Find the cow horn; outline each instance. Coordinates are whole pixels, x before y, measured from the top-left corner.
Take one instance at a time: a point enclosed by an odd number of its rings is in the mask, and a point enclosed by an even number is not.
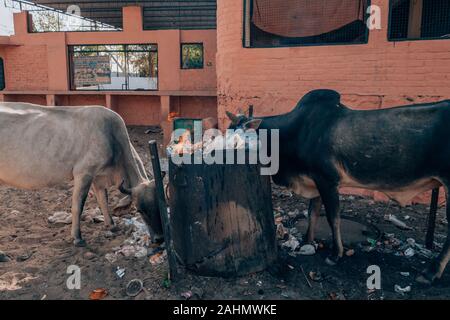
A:
[[[131,189],[126,188],[124,185],[124,181],[123,179],[119,187],[119,191],[124,194],[129,195],[133,194],[132,193]]]
[[[228,111],[226,111],[226,114],[227,116],[232,122],[234,124],[238,123],[239,119],[237,116],[232,113]]]

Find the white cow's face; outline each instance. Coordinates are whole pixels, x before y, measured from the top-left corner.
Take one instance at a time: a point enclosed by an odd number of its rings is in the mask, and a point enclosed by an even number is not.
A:
[[[158,203],[156,195],[156,189],[154,181],[150,181],[141,184],[136,187],[132,191],[136,206],[137,210],[142,216],[145,221],[149,227],[151,233],[152,241],[160,243],[164,240],[163,234],[163,230]]]

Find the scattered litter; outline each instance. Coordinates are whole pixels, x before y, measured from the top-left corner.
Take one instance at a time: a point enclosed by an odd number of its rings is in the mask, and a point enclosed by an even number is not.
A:
[[[23,254],[16,257],[16,261],[19,262],[23,262],[29,259],[30,259],[33,254],[33,252],[30,252]],[[1,252],[0,254],[0,263],[1,261]]]
[[[170,288],[171,284],[171,281],[167,278],[165,279],[164,279],[162,284],[164,288]]]
[[[143,282],[139,279],[132,279],[127,285],[126,290],[126,294],[131,297],[136,297],[143,289]]]
[[[121,280],[124,277],[126,269],[124,268],[117,267],[116,274]]]
[[[48,297],[47,296],[45,293],[41,298],[40,300],[44,300]]]
[[[411,286],[402,287],[398,285],[395,285],[394,288],[395,292],[398,293],[402,294],[403,295],[407,293],[411,292]]]
[[[29,281],[38,278],[28,273],[26,273],[25,273],[6,272],[0,276],[0,291],[11,291],[18,290],[22,288],[21,285]]]
[[[68,212],[58,211],[60,212],[55,212],[52,216],[48,217],[48,222],[54,224],[70,224],[71,222],[71,214],[67,213]]]
[[[188,290],[190,291],[188,291],[181,293],[181,297],[182,297],[187,300],[189,300],[193,295],[192,291]]]
[[[120,247],[113,248],[114,252],[106,255],[106,259],[110,262],[113,263],[117,260],[117,256],[120,254],[128,258],[133,257],[140,259],[148,256],[148,248],[150,245],[150,235],[147,227],[144,223],[140,222],[138,217],[134,217],[130,219],[124,219],[124,224],[133,228],[130,238],[126,239]],[[115,236],[111,231],[106,231],[111,233],[111,237]]]
[[[303,213],[304,217],[307,218],[308,218],[309,214],[308,210],[304,210]]]
[[[371,247],[375,247],[377,244],[377,240],[371,238],[367,238],[367,242],[369,243]]]
[[[291,251],[295,251],[300,245],[300,242],[294,236],[290,235],[289,234],[289,239],[282,244],[282,247],[290,249]]]
[[[294,266],[288,264],[287,267],[292,270],[296,269],[295,268]]]
[[[401,275],[405,277],[409,277],[410,275],[410,273],[408,272],[400,272],[400,276]]]
[[[416,243],[415,239],[411,238],[409,238],[405,241],[407,242],[409,246],[413,247],[417,244]]]
[[[404,218],[405,220],[409,220],[410,218],[409,214],[408,216],[407,214]]]
[[[309,277],[312,281],[319,282],[323,281],[323,278],[321,273],[319,272],[315,272],[311,271],[310,273],[309,271]]]
[[[100,209],[98,207],[94,209],[90,209],[86,210],[83,216],[83,220],[88,222],[91,223],[97,223],[104,222],[104,218],[102,214]]]
[[[156,265],[160,264],[166,259],[167,255],[167,251],[165,250],[158,252],[150,257],[149,260],[149,261],[152,265]]]
[[[289,233],[293,235],[298,238],[302,238],[302,236],[300,232],[296,227],[293,227],[289,229]]]
[[[249,149],[257,149],[259,142],[256,132],[245,132],[241,128],[232,132],[227,132],[226,135],[219,135],[212,137],[206,141],[201,141],[196,143],[192,143],[191,133],[188,129],[176,139],[173,140],[167,148],[168,155],[175,155],[192,154],[197,151],[201,151],[205,154],[209,154],[217,150]]]
[[[308,256],[313,255],[316,253],[316,247],[314,245],[310,244],[305,244],[307,245],[303,245],[300,249],[299,254],[302,255]]]
[[[409,248],[405,250],[404,253],[405,257],[412,257],[416,254],[415,253],[414,249],[410,248]]]
[[[85,259],[90,260],[94,259],[96,256],[93,252],[87,251],[89,252],[84,253],[84,255],[83,255]]]
[[[345,296],[341,293],[334,292],[330,292],[328,296],[330,300],[346,300]]]
[[[300,266],[300,269],[309,287],[311,288],[313,287],[311,283],[308,278],[308,277],[305,272],[302,266]]]
[[[412,228],[407,225],[407,224],[400,220],[394,215],[390,214],[386,215],[384,217],[385,220],[390,222],[396,226],[397,227],[404,230],[412,230]]]
[[[104,233],[105,238],[110,239],[114,237],[114,233],[112,231],[108,230]]]
[[[126,257],[134,256],[136,251],[134,246],[128,245],[124,246],[119,250],[119,253],[121,253]]]
[[[143,247],[137,247],[139,248],[135,248],[135,252],[134,256],[139,259],[142,258],[146,257],[147,255],[147,250],[148,252],[147,248]]]
[[[294,218],[298,216],[300,213],[298,209],[293,210],[295,211],[290,211],[287,213],[290,218]]]
[[[256,284],[259,288],[260,287],[262,286],[262,281],[258,280]]]
[[[350,257],[354,255],[355,254],[355,250],[354,249],[350,249],[345,252],[346,256]]]
[[[191,288],[192,294],[196,296],[200,299],[202,299],[204,295],[204,293],[203,289],[199,288],[194,286],[194,287]]]
[[[436,253],[434,253],[430,250],[426,248],[424,247],[426,246],[416,243],[415,246],[416,252],[418,255],[427,259],[431,259],[435,257]]]
[[[117,254],[113,253],[108,253],[105,255],[105,259],[112,264],[114,264],[117,260]]]
[[[277,238],[280,240],[287,240],[289,237],[289,233],[283,225],[284,224],[280,223],[277,226],[276,235],[277,233]]]
[[[4,252],[0,251],[0,262],[9,262],[11,260]]]
[[[101,300],[105,298],[108,294],[107,290],[103,288],[93,290],[90,294],[89,297],[90,300]]]

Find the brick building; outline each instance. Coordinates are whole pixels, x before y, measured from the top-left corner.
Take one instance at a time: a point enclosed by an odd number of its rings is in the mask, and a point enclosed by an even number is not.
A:
[[[170,129],[169,117],[171,113],[184,117],[218,117],[221,128],[226,126],[225,110],[235,111],[252,104],[258,116],[288,112],[307,91],[319,88],[330,88],[341,92],[344,104],[357,109],[374,109],[450,98],[450,0],[320,0],[312,2],[308,0],[217,0],[217,21],[204,13],[204,6],[213,2],[215,15],[216,1],[205,1],[189,1],[200,6],[190,8],[191,20],[179,12],[163,25],[154,22],[167,14],[156,15],[154,8],[123,7],[123,20],[117,13],[121,5],[119,0],[113,15],[93,14],[89,17],[120,28],[122,31],[82,32],[55,32],[35,33],[29,31],[30,19],[25,12],[14,15],[15,36],[0,38],[0,56],[3,60],[5,72],[5,88],[0,93],[0,99],[6,101],[27,101],[51,105],[101,104],[120,113],[128,124],[149,125],[162,124],[167,134]],[[126,85],[118,90],[77,90],[73,85],[71,62],[74,46],[103,45],[152,45],[152,51],[157,50],[157,86],[148,90],[133,89]],[[180,61],[184,44],[202,44],[202,66],[184,69]],[[369,30],[365,23],[379,17],[380,28]],[[165,1],[180,6],[181,1]],[[146,3],[160,3],[163,1],[148,1]]]

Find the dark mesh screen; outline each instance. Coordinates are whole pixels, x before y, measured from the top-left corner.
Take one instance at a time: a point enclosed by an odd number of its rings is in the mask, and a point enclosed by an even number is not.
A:
[[[450,0],[391,0],[390,4],[391,8],[390,17],[390,21],[389,40],[395,40],[420,39],[435,38],[450,38]],[[413,17],[415,11],[416,18]]]
[[[246,27],[246,46],[262,47],[271,46],[284,46],[353,43],[363,43],[367,41],[367,29],[366,24],[368,0],[289,0],[251,0],[246,2],[250,7],[246,15]]]
[[[0,90],[3,90],[5,87],[5,83],[4,66],[3,60],[1,57],[0,59]]]

